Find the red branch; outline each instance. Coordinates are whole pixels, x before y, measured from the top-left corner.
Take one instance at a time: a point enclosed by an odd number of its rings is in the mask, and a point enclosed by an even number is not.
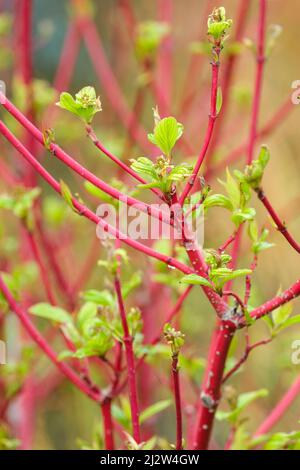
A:
[[[121,287],[119,278],[116,274],[114,282],[117,297],[119,309],[123,330],[124,335],[123,339],[125,348],[127,364],[128,374],[129,400],[130,401],[133,436],[134,440],[138,443],[142,442],[141,441],[140,429],[139,420],[139,411],[137,391],[136,372],[133,348],[133,338],[129,331],[124,304],[121,291]]]
[[[300,378],[297,378],[290,388],[278,403],[273,409],[269,415],[263,422],[257,430],[254,437],[257,437],[267,433],[278,423],[281,418],[292,404],[299,396],[300,392]]]
[[[220,398],[220,392],[227,355],[235,329],[231,322],[219,322],[216,331],[214,332],[210,347],[207,369],[205,375],[199,404],[197,413],[193,445],[193,449],[206,450],[208,447],[215,414]]]
[[[289,232],[286,226],[280,219],[269,200],[262,189],[260,188],[256,191],[259,199],[262,203],[275,223],[279,232],[283,235],[291,246],[299,253],[300,253],[300,245],[297,243]]]
[[[217,59],[212,61],[212,71],[211,94],[210,112],[208,124],[203,146],[202,147],[195,166],[192,175],[187,182],[179,199],[179,204],[183,205],[186,198],[189,194],[193,187],[202,164],[205,157],[212,137],[215,124],[217,117],[217,112],[216,108],[217,102],[218,82],[219,70],[219,60],[220,50],[216,48]]]
[[[254,150],[257,134],[259,114],[260,104],[261,99],[263,78],[264,66],[266,60],[265,53],[265,46],[266,24],[266,9],[267,7],[266,0],[260,0],[259,2],[260,6],[259,10],[258,33],[257,56],[257,61],[256,76],[254,93],[252,113],[250,130],[248,146],[247,159],[247,164],[251,164],[253,158]]]
[[[175,402],[176,414],[176,450],[182,450],[182,443],[183,439],[182,428],[182,409],[181,405],[180,384],[179,376],[178,359],[178,354],[174,354],[172,358],[172,373],[174,389]]]

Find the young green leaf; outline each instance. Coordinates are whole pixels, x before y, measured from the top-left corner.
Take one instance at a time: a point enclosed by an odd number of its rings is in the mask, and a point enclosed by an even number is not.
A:
[[[171,405],[172,401],[168,399],[166,400],[159,401],[143,410],[140,415],[140,422],[141,424],[150,418],[166,409]]]
[[[194,285],[200,285],[214,289],[214,288],[210,280],[198,275],[194,274],[190,274],[181,278],[180,282],[185,284]]]
[[[213,195],[209,195],[204,199],[203,206],[204,204],[204,209],[207,209],[213,207],[222,207],[232,211],[233,209],[232,203],[228,197],[222,194],[211,194]]]
[[[78,211],[73,204],[73,197],[70,189],[68,185],[61,179],[60,182],[61,195],[66,202],[69,207],[76,213],[78,213]]]
[[[111,293],[107,290],[97,291],[99,290],[90,289],[92,290],[85,291],[82,295],[82,297],[85,301],[89,302],[93,302],[95,304],[105,307],[110,307],[114,306],[114,299]]]
[[[80,118],[87,124],[91,124],[94,116],[97,112],[102,111],[101,103],[99,97],[96,96],[96,92],[94,88],[90,86],[86,86],[79,91],[75,96],[75,100],[70,94],[65,92],[61,93],[59,102],[55,104],[60,107],[76,115]]]
[[[63,309],[59,307],[53,306],[47,303],[39,303],[34,305],[29,308],[29,313],[36,316],[52,321],[56,323],[63,324],[73,323],[72,316],[68,312]]]
[[[226,19],[226,12],[224,7],[214,8],[212,13],[208,18],[208,29],[207,33],[212,39],[215,43],[219,43],[225,39],[225,35],[232,24],[232,19]]]
[[[272,435],[268,440],[264,447],[264,450],[300,450],[300,432],[293,432],[287,433],[279,432]]]
[[[181,137],[183,133],[183,125],[178,122],[174,117],[168,117],[160,120],[155,126],[153,134],[148,134],[149,141],[155,145],[169,158],[171,157],[171,152],[177,141]]]
[[[237,399],[236,405],[233,410],[229,411],[218,411],[216,416],[219,421],[228,420],[232,425],[237,423],[241,413],[248,407],[251,403],[259,398],[263,398],[268,396],[268,390],[264,389],[259,390],[245,393],[240,395]]]

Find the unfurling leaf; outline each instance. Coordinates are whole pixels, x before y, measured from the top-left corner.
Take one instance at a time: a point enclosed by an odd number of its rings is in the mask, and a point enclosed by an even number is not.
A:
[[[73,197],[70,189],[66,183],[62,180],[60,180],[61,195],[68,205],[74,212],[78,213],[78,211],[75,207],[73,203]]]
[[[219,43],[225,39],[225,35],[232,24],[232,19],[226,19],[226,12],[224,7],[220,7],[214,9],[212,13],[208,18],[208,34],[215,42]]]
[[[172,402],[172,401],[168,399],[166,400],[159,401],[142,411],[140,415],[140,422],[141,424],[150,418],[166,409],[170,406]]]
[[[60,107],[76,115],[82,119],[86,124],[90,124],[93,118],[96,113],[102,110],[100,98],[96,96],[96,92],[94,88],[89,86],[83,88],[76,94],[74,99],[72,95],[66,92],[61,93],[59,102],[55,104]]]
[[[164,327],[164,336],[166,341],[171,347],[172,355],[177,357],[179,353],[184,344],[184,341],[185,335],[179,331],[176,331],[168,322]]]
[[[180,280],[181,283],[193,285],[200,285],[208,287],[213,289],[214,288],[211,282],[207,279],[201,276],[194,274],[190,274],[185,276]]]

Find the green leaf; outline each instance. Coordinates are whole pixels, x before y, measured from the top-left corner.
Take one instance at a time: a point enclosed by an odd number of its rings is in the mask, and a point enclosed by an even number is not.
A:
[[[219,287],[217,288],[221,288],[230,280],[236,279],[236,278],[248,275],[252,273],[252,269],[239,269],[234,271],[228,268],[222,267],[223,268],[218,268],[210,270],[210,277],[211,277],[213,281]]]
[[[217,116],[220,112],[222,107],[223,100],[222,91],[221,87],[218,87],[217,96],[216,104],[216,108]]]
[[[43,199],[43,214],[45,218],[47,225],[55,228],[60,227],[66,218],[66,214],[67,210],[66,206],[63,201],[59,198],[55,196],[50,195]]]
[[[243,223],[247,221],[251,221],[255,218],[256,212],[254,208],[245,208],[243,209],[238,209],[234,211],[231,218],[232,218],[232,220],[237,227]]]
[[[293,311],[293,305],[292,303],[288,303],[281,306],[277,309],[272,312],[272,316],[273,322],[275,326],[278,326],[285,322],[291,315]]]
[[[63,198],[66,202],[69,207],[76,213],[78,213],[78,211],[73,204],[73,197],[70,189],[68,185],[61,179],[60,182],[60,186],[61,194]]]
[[[122,295],[125,300],[130,294],[133,291],[138,287],[141,285],[142,278],[141,273],[142,272],[135,271],[134,273],[127,282],[123,283],[122,288]]]
[[[282,432],[276,433],[270,437],[264,447],[264,450],[300,450],[300,432],[298,431],[299,432],[284,433]]]
[[[135,45],[136,53],[139,59],[151,58],[155,55],[160,44],[163,39],[168,33],[170,31],[170,27],[167,23],[154,21],[147,21],[139,23],[137,30],[136,41]]]
[[[19,197],[17,197],[16,202],[14,207],[14,211],[15,215],[21,218],[26,218],[33,205],[35,200],[40,196],[41,190],[40,188],[34,188],[29,191],[27,191]]]
[[[131,162],[131,167],[136,173],[140,174],[145,177],[150,177],[151,179],[158,180],[158,176],[155,169],[155,165],[154,162],[149,159],[145,157],[140,157],[137,159],[132,159]]]
[[[181,278],[180,282],[185,284],[196,285],[200,285],[208,287],[214,289],[214,288],[211,282],[207,279],[201,276],[194,274],[190,274]]]
[[[81,308],[79,311],[76,319],[79,330],[83,330],[85,324],[92,319],[94,319],[97,315],[98,309],[97,305],[93,302],[86,302]]]
[[[258,239],[253,245],[252,249],[255,254],[257,254],[262,251],[270,248],[274,246],[274,244],[272,243],[267,242],[266,239],[269,234],[269,231],[266,229],[264,229],[261,234],[261,235]]]
[[[239,395],[236,406],[233,410],[229,411],[218,411],[216,416],[219,421],[226,420],[233,424],[236,423],[240,415],[251,403],[259,398],[263,398],[268,396],[268,390],[264,389],[261,389],[256,391],[246,393]]]
[[[159,147],[162,152],[168,157],[170,158],[171,152],[177,141],[181,137],[183,133],[183,125],[177,122],[177,120],[173,117],[168,117],[160,120],[156,125],[153,134],[148,134],[148,138],[150,142]]]
[[[226,19],[226,13],[224,7],[214,8],[214,9],[211,15],[209,15],[208,22],[208,30],[207,32],[210,37],[211,35],[213,39],[218,42],[224,39],[226,33],[232,24],[232,19]]]
[[[111,349],[113,345],[113,341],[112,334],[107,330],[101,330],[90,339],[86,342],[84,346],[76,350],[76,351],[73,355],[74,358],[82,359],[88,357],[103,357]]]
[[[286,320],[282,323],[276,328],[276,333],[277,333],[291,326],[298,325],[300,322],[300,315],[294,315]]]
[[[150,418],[166,409],[171,405],[172,401],[173,400],[168,399],[166,400],[159,401],[152,405],[147,408],[140,413],[140,421],[141,425],[143,423]]]
[[[10,274],[5,272],[0,272],[0,275],[6,285],[12,293],[15,298],[18,297],[18,283],[17,283],[15,278]],[[10,309],[8,305],[5,297],[1,290],[0,291],[0,310],[4,312],[6,312]]]
[[[225,188],[227,192],[229,198],[232,204],[233,208],[238,208],[240,207],[240,203],[241,197],[239,184],[236,181],[232,176],[228,168],[226,170],[227,179],[226,177],[226,182],[221,182]]]
[[[227,209],[231,211],[233,208],[232,204],[229,198],[226,196],[222,194],[211,194],[213,195],[208,195],[205,199],[203,203],[205,209],[207,209],[213,207],[222,207]]]
[[[90,289],[92,290],[85,291],[82,296],[82,297],[85,301],[92,302],[98,305],[105,307],[110,307],[114,306],[114,299],[110,291],[106,290],[98,291],[99,290]]]
[[[248,232],[250,239],[254,242],[256,242],[258,239],[258,226],[256,221],[255,220],[251,220],[248,226]]]
[[[89,86],[82,88],[75,96],[75,100],[70,94],[65,92],[61,93],[59,102],[56,104],[63,109],[67,110],[81,118],[86,124],[90,124],[93,118],[96,113],[102,110],[100,99],[96,96],[96,92],[94,88]]]
[[[66,92],[62,92],[60,95],[60,100],[57,104],[57,106],[61,107],[61,108],[69,111],[75,114],[77,114],[78,106],[75,101],[71,94],[70,94]]]
[[[0,197],[0,209],[11,210],[13,210],[14,204],[15,202],[13,197],[7,194],[1,194]]]
[[[262,166],[263,169],[265,169],[270,159],[270,152],[267,146],[263,145],[261,148],[259,155],[258,160]]]
[[[183,164],[175,166],[167,176],[167,180],[173,182],[180,182],[191,175],[194,168],[190,165],[183,163]]]
[[[63,309],[59,307],[53,306],[47,303],[39,303],[34,305],[29,308],[29,313],[36,316],[62,324],[66,324],[73,323],[72,316],[68,312]]]
[[[16,194],[13,196],[6,194],[0,194],[0,209],[10,210],[13,211],[14,215],[21,219],[25,219],[27,218],[32,207],[35,201],[39,196],[41,192],[40,188],[35,188],[28,190],[24,190],[24,188],[16,188]]]

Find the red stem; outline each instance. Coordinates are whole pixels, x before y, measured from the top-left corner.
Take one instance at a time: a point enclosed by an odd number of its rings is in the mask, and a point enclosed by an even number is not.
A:
[[[202,389],[200,401],[198,407],[194,436],[193,449],[206,450],[209,444],[215,413],[220,400],[221,388],[225,365],[228,352],[235,329],[234,325],[230,322],[219,322],[217,328],[216,332],[214,332],[210,347],[209,357]]]
[[[257,59],[256,76],[254,93],[252,113],[248,146],[247,159],[247,164],[251,164],[253,158],[254,152],[254,148],[257,136],[258,123],[262,89],[264,67],[266,59],[265,54],[265,46],[266,24],[266,11],[267,7],[266,0],[259,0],[259,10],[258,33],[257,55]]]
[[[279,232],[283,235],[291,246],[299,253],[300,253],[300,244],[297,243],[291,235],[287,229],[285,225],[280,219],[269,200],[265,194],[262,188],[258,188],[256,191],[259,199],[261,201],[271,217],[275,223]]]
[[[176,450],[182,450],[182,443],[183,439],[182,428],[182,409],[181,405],[180,382],[179,377],[178,358],[178,354],[174,354],[172,358],[172,373],[174,389],[175,402],[176,414]]]
[[[101,409],[103,420],[104,437],[105,443],[105,449],[108,450],[114,450],[115,446],[114,447],[113,425],[113,423],[111,411],[111,398],[108,398],[104,399],[101,405]]]
[[[228,58],[224,65],[223,77],[221,85],[222,89],[222,112],[218,121],[217,126],[216,132],[214,136],[208,157],[210,156],[212,157],[215,149],[218,144],[220,137],[221,137],[229,102],[229,95],[233,78],[235,66],[237,61],[238,55],[234,54],[230,54]],[[235,34],[233,40],[235,42],[241,42],[244,31],[250,4],[250,0],[240,0],[239,8],[237,16],[236,25],[236,29]],[[206,158],[206,171],[208,171],[209,165],[211,161],[211,158]]]
[[[91,126],[87,126],[86,128],[88,137],[89,137],[96,147],[97,148],[115,163],[122,169],[131,176],[138,181],[143,184],[149,183],[145,180],[139,175],[130,167],[113,154],[107,149],[106,148],[98,138],[95,133],[92,127]],[[161,195],[160,191],[154,188],[150,188],[154,193],[160,197],[161,197]]]
[[[255,349],[263,345],[266,345],[272,341],[272,338],[269,339],[260,341],[250,346],[247,346],[243,355],[236,365],[231,368],[224,377],[222,381],[223,385],[235,372],[237,372],[240,368],[246,361],[250,353]]]
[[[119,278],[116,274],[114,282],[115,288],[118,301],[119,310],[123,329],[124,336],[123,338],[125,349],[127,363],[128,375],[129,397],[130,404],[131,410],[131,415],[133,435],[134,440],[138,443],[142,442],[141,441],[140,429],[139,420],[139,410],[137,390],[137,385],[135,364],[133,348],[133,338],[130,333],[127,321],[125,309],[121,291],[121,287]]]
[[[267,433],[277,424],[285,413],[295,400],[299,397],[300,391],[300,377],[298,377],[289,389],[278,403],[273,409],[269,415],[263,422],[257,430],[254,437],[257,437]]]
[[[218,87],[219,65],[219,58],[220,50],[216,49],[217,60],[212,62],[212,72],[211,95],[210,114],[205,139],[192,174],[192,175],[187,182],[179,199],[179,202],[182,207],[186,198],[189,194],[193,187],[202,164],[207,152],[213,133],[217,116],[216,112],[217,96]]]
[[[279,295],[273,298],[265,303],[254,309],[251,313],[251,317],[255,320],[257,320],[270,313],[274,310],[297,297],[300,295],[300,280],[297,280],[293,285]],[[240,328],[245,326],[245,320],[241,320],[239,324]]]

